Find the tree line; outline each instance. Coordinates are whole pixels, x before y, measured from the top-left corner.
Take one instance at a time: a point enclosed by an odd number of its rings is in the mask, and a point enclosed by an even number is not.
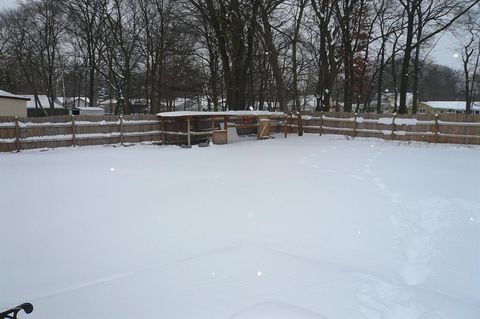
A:
[[[17,92],[28,92],[34,95],[45,94],[50,98],[48,107],[53,108],[56,96],[87,96],[92,107],[98,100],[111,99],[117,101],[116,112],[130,113],[135,100],[144,100],[148,110],[153,113],[172,109],[174,100],[179,98],[206,97],[207,110],[258,108],[302,111],[302,97],[315,96],[315,110],[330,110],[383,112],[382,100],[387,91],[394,96],[394,110],[400,113],[416,113],[420,95],[435,82],[447,90],[451,87],[454,97],[465,100],[468,114],[479,90],[480,24],[480,0],[64,0],[23,0],[14,8],[0,11],[0,87]],[[429,60],[430,53],[440,36],[453,33],[461,41],[458,58],[462,60],[463,70],[451,77],[451,83],[442,83],[437,79],[450,76],[451,70],[434,65]],[[442,76],[427,80],[428,74],[441,72]],[[413,93],[411,104],[407,99],[409,91]]]

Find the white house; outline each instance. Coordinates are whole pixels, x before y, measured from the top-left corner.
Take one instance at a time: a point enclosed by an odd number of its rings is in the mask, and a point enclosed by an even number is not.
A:
[[[72,111],[72,114],[77,115],[96,115],[101,116],[105,115],[105,111],[103,108],[99,107],[74,107]]]
[[[6,91],[0,90],[0,116],[10,116],[27,117],[27,103],[30,99],[19,95],[15,95]]]
[[[428,101],[426,102],[421,102],[418,107],[418,113],[421,114],[466,114],[466,101]],[[480,114],[480,102],[474,102],[471,106],[472,110],[472,114]]]
[[[27,108],[30,109],[39,109],[41,108],[46,109],[50,108],[50,106],[49,99],[47,95],[37,95],[37,100],[34,95],[21,95],[24,97],[30,99],[27,103]],[[62,109],[64,108],[61,102],[56,99],[54,101],[54,108],[57,109]]]

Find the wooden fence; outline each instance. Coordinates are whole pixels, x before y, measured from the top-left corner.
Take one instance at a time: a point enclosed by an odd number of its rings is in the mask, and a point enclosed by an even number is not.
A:
[[[117,116],[57,116],[38,118],[24,118],[0,117],[0,152],[5,152],[39,148],[50,148],[76,146],[128,143],[136,143],[146,141],[160,141],[160,128],[158,118],[153,115],[139,115]]]
[[[7,152],[38,148],[51,148],[90,145],[101,145],[127,143],[137,143],[147,141],[169,143],[186,143],[186,138],[181,131],[185,131],[187,122],[176,120],[165,121],[162,135],[162,126],[160,120],[154,115],[140,115],[112,116],[58,116],[38,118],[26,118],[0,117],[0,152]],[[421,141],[433,143],[474,144],[480,145],[480,116],[446,114],[436,115],[397,115],[363,114],[356,115],[352,113],[317,112],[319,113],[303,113],[302,118],[303,129],[306,133],[323,134],[338,134],[356,137],[374,137],[392,140],[409,141]],[[272,132],[285,132],[296,133],[298,129],[298,118],[293,115],[286,115],[286,121],[279,122],[273,127]],[[255,121],[247,123],[237,123],[237,130],[240,135],[255,134],[258,123]],[[211,121],[207,119],[194,124],[193,130],[201,131],[210,130]],[[171,132],[180,132],[175,134]]]
[[[302,122],[303,128],[305,133],[328,134],[338,134],[356,137],[373,137],[391,140],[410,141],[420,141],[434,143],[471,144],[480,145],[480,116],[476,115],[451,114],[429,115],[394,115],[375,114],[371,113],[363,114],[326,112],[303,113],[302,118]],[[289,131],[294,132],[298,132],[298,119],[290,115],[288,121]]]

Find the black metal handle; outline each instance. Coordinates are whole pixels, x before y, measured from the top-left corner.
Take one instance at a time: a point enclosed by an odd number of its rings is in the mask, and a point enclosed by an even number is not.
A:
[[[30,314],[33,310],[33,305],[30,303],[24,303],[20,305],[11,309],[0,313],[0,319],[17,319],[18,314],[22,309],[25,313]]]

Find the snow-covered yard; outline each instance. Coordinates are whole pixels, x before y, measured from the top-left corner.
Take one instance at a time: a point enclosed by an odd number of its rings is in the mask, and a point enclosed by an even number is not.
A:
[[[19,154],[0,154],[0,224],[3,230],[0,245],[0,308],[4,308],[26,302],[34,303],[35,311],[24,318],[74,319],[137,318],[322,318],[475,319],[480,317],[480,148],[445,145],[402,144],[372,139],[347,140],[341,137],[308,135],[257,142],[242,142],[229,145],[187,149],[142,145],[125,148],[93,147],[23,152]]]

